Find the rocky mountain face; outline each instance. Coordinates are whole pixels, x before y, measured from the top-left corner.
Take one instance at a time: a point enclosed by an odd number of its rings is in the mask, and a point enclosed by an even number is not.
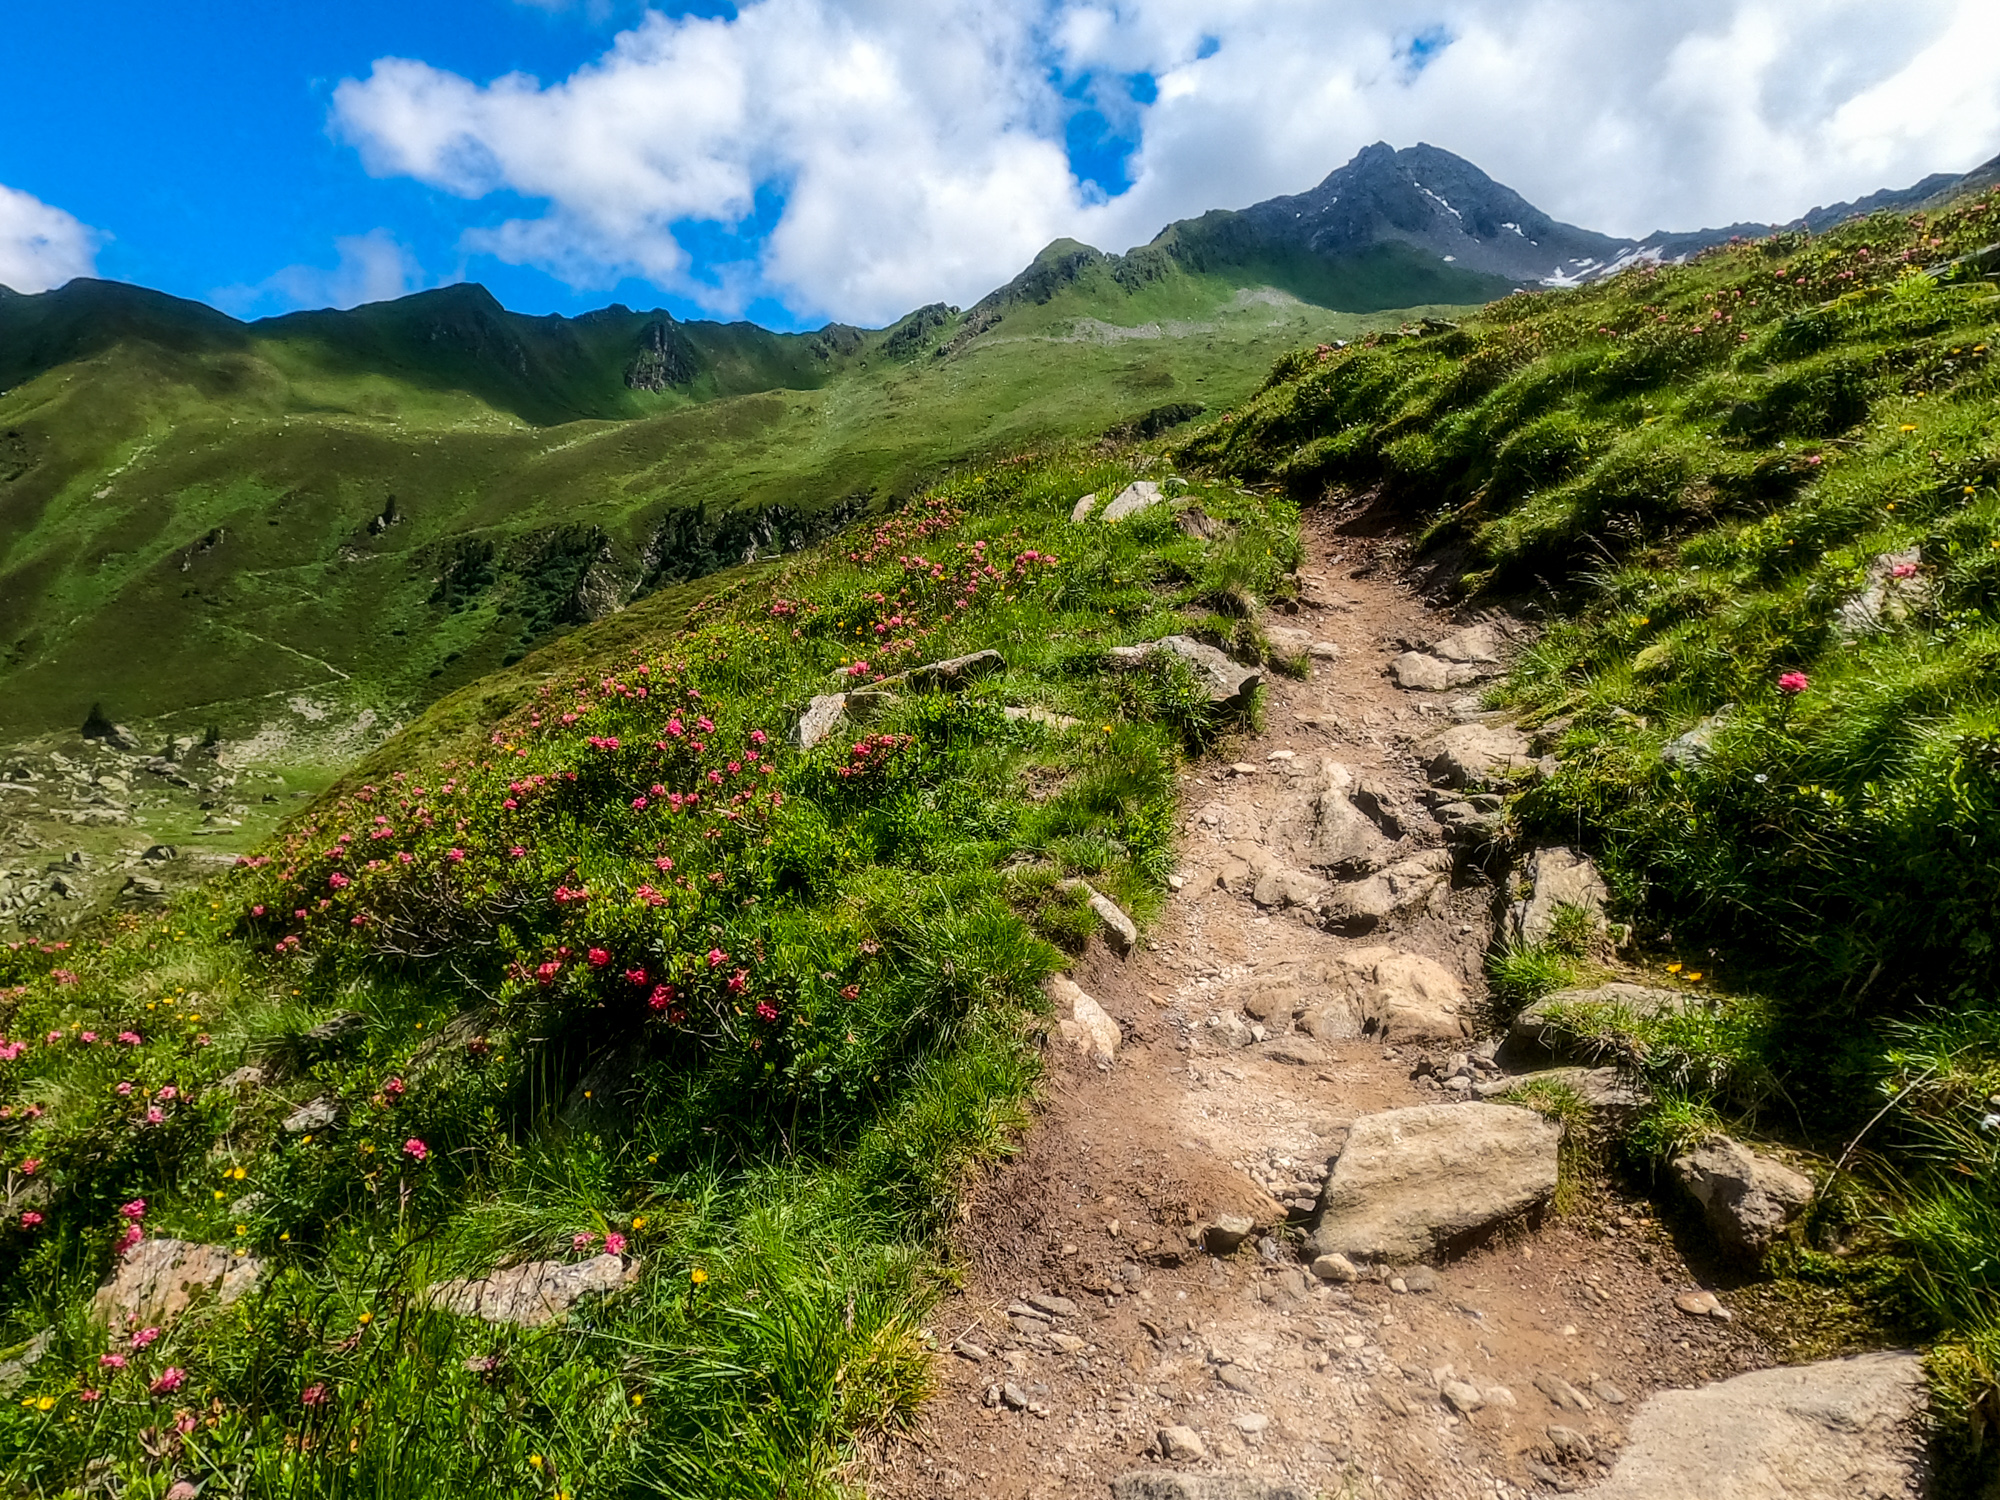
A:
[[[1239,258],[1298,252],[1327,261],[1353,259],[1382,246],[1402,246],[1463,271],[1501,277],[1523,286],[1564,286],[1597,279],[1639,261],[1675,261],[1735,237],[1757,237],[1783,229],[1823,230],[1850,218],[1887,209],[1924,207],[1990,181],[2000,174],[2000,157],[1966,175],[1934,174],[1906,189],[1886,189],[1853,202],[1817,208],[1790,224],[1744,223],[1686,231],[1657,231],[1639,240],[1609,236],[1555,220],[1465,159],[1425,143],[1398,151],[1380,142],[1366,148],[1307,193],[1272,198],[1235,213],[1215,213],[1168,227],[1154,245],[1200,240]]]

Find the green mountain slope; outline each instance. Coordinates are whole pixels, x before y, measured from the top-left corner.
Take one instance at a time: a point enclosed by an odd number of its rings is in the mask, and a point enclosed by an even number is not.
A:
[[[10,388],[0,398],[0,739],[77,724],[94,701],[118,716],[192,726],[256,718],[279,696],[308,691],[401,713],[665,582],[797,545],[969,458],[1241,399],[1285,347],[1360,332],[1363,320],[1176,269],[1133,290],[1108,277],[972,314],[928,306],[885,330],[778,335],[744,324],[683,323],[617,308],[573,320],[509,315],[479,287],[455,287],[345,313],[306,313],[245,326],[200,307],[101,282],[0,302]]]

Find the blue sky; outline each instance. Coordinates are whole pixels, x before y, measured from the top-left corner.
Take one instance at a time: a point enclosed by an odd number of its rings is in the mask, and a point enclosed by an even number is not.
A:
[[[467,228],[494,218],[494,203],[465,201],[405,179],[374,179],[328,130],[330,94],[342,77],[365,75],[381,55],[415,56],[479,79],[522,71],[548,78],[564,76],[603,52],[620,17],[584,6],[551,10],[505,0],[345,0],[339,4],[242,4],[197,0],[169,6],[132,0],[79,0],[10,6],[8,47],[0,50],[0,182],[59,206],[105,234],[97,259],[99,274],[260,313],[288,310],[284,294],[245,295],[286,266],[338,267],[335,240],[388,227],[433,281],[473,275],[509,305],[531,312],[580,311],[622,298],[637,305],[676,300],[637,280],[577,292],[540,270],[462,255],[457,243]],[[673,7],[673,14],[730,14],[732,6]]]
[[[471,277],[524,312],[577,312],[613,301],[799,328],[834,318],[880,324],[925,301],[971,302],[1063,234],[1116,251],[1144,241],[1173,219],[1307,188],[1375,139],[1456,150],[1558,217],[1616,234],[1794,216],[1812,206],[1980,163],[2000,148],[2000,7],[1987,0],[1144,0],[770,0],[650,9],[632,0],[360,0],[280,3],[15,0],[0,57],[0,283],[33,291],[94,270],[252,315],[355,301]]]

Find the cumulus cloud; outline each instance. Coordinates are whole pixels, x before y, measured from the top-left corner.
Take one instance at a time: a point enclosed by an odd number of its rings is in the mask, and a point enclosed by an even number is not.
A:
[[[1306,188],[1371,140],[1426,141],[1464,154],[1556,216],[1617,234],[1794,216],[1811,206],[1972,164],[2000,148],[2000,11],[1987,0],[1337,0],[797,0],[748,0],[729,18],[647,16],[571,77],[547,83],[518,74],[481,84],[414,59],[385,58],[335,91],[334,125],[376,175],[410,177],[468,199],[512,193],[534,208],[471,233],[467,249],[547,269],[580,289],[635,275],[724,311],[769,294],[800,312],[879,322],[933,297],[965,302],[1013,273],[1046,241],[1063,233],[1122,250],[1176,218]],[[1070,170],[1064,126],[1082,108],[1095,108],[1133,143],[1128,188],[1107,200]],[[701,227],[746,234],[744,253],[718,264]]]
[[[285,267],[259,283],[220,289],[214,295],[215,302],[240,316],[312,308],[346,308],[400,297],[425,285],[423,270],[415,255],[386,228],[376,228],[362,235],[335,238],[336,263],[330,267],[297,264]]]
[[[74,278],[95,275],[95,253],[100,235],[68,213],[45,203],[25,192],[0,185],[0,285],[22,293],[35,293],[57,287]]]

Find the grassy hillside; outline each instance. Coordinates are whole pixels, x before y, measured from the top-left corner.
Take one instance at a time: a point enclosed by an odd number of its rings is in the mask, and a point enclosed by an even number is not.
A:
[[[291,694],[407,711],[652,588],[738,560],[753,544],[768,555],[912,493],[953,464],[1064,436],[1093,435],[1168,408],[1218,407],[1248,395],[1283,348],[1374,326],[1284,297],[1178,273],[1131,293],[1116,284],[1068,287],[1056,301],[1015,300],[988,317],[929,307],[887,330],[778,337],[743,325],[674,324],[653,368],[696,374],[659,392],[627,390],[623,371],[652,316],[615,310],[568,322],[503,314],[478,287],[459,287],[345,314],[300,314],[247,327],[136,289],[87,284],[78,304],[17,297],[0,303],[0,325],[30,329],[7,347],[18,361],[0,416],[0,739],[75,725],[94,701],[116,716],[188,728],[256,721]]]
[[[1222,474],[1282,479],[1298,494],[1374,490],[1422,529],[1426,560],[1478,599],[1516,602],[1547,625],[1503,692],[1561,758],[1554,776],[1522,788],[1513,812],[1522,835],[1593,846],[1644,941],[1726,995],[1706,1036],[1658,1038],[1649,1063],[1661,1101],[1636,1138],[1643,1154],[1669,1151],[1725,1116],[1799,1139],[1860,1175],[1834,1184],[1799,1275],[1866,1291],[1878,1314],[1910,1309],[1935,1332],[1948,1421],[1995,1399],[2000,1346],[2000,954],[1991,929],[2000,898],[2000,354],[1999,195],[1928,214],[1871,217],[1817,238],[1787,234],[1561,295],[1507,298],[1461,324],[1291,355],[1254,400],[1195,435],[1180,456]],[[1562,955],[1513,955],[1500,968],[1518,1000],[1562,981]]]
[[[936,1291],[929,1252],[966,1164],[1001,1150],[1037,1071],[1038,983],[1096,922],[1063,876],[1085,876],[1144,917],[1165,888],[1177,761],[1217,728],[1185,668],[1108,672],[1104,648],[1190,627],[1189,612],[1278,590],[1297,553],[1293,512],[1219,487],[1195,492],[1227,537],[1191,538],[1166,506],[1117,527],[1070,525],[1074,498],[1132,478],[1128,461],[1083,451],[971,469],[837,544],[718,581],[703,602],[651,600],[444,704],[221,885],[88,944],[0,949],[0,1138],[14,1168],[0,1236],[0,1349],[55,1331],[0,1417],[0,1467],[10,1488],[56,1494],[89,1480],[154,1494],[179,1477],[227,1493],[833,1495],[853,1436],[909,1416],[925,1388],[919,1325]],[[163,1235],[233,1247],[268,1267],[255,1293],[149,1333],[92,1324],[86,1304],[127,1243]],[[498,1327],[440,1310],[425,1289],[523,1257],[581,1263],[602,1252],[626,1256],[637,1280],[549,1328]],[[956,693],[914,691],[808,752],[786,738],[809,695],[930,660],[991,647],[1006,666]],[[1002,715],[1012,705],[1068,715],[1065,728]],[[281,1122],[315,1099],[326,1115],[309,1127]]]

